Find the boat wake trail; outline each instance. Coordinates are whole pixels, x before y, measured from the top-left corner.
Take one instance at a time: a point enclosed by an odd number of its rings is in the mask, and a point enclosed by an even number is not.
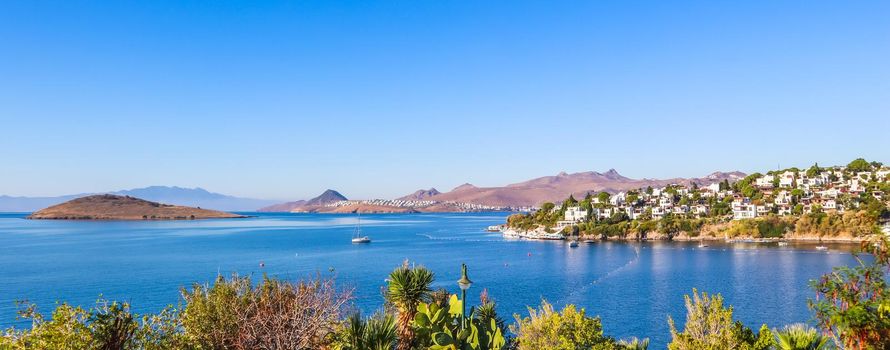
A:
[[[488,242],[499,241],[494,239],[470,239],[459,237],[436,237],[430,234],[422,233],[418,233],[417,236],[425,237],[430,240],[439,241],[450,241],[473,242]]]
[[[584,293],[592,287],[600,283],[609,278],[613,277],[639,261],[640,257],[640,247],[634,247],[634,257],[632,258],[624,264],[603,274],[589,283],[573,291],[556,302],[569,301],[574,300],[575,297],[583,293]]]

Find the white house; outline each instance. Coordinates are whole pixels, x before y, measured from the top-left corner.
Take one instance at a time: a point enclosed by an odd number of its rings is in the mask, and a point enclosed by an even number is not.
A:
[[[780,187],[785,188],[789,188],[793,187],[794,182],[795,178],[795,173],[791,171],[786,171],[780,175],[779,184]]]
[[[733,219],[736,220],[757,218],[757,206],[752,204],[748,198],[733,201],[732,203]]]
[[[579,222],[586,219],[588,213],[579,206],[573,206],[567,208],[564,215],[564,220],[574,223]]]
[[[612,196],[611,196],[609,200],[611,204],[615,206],[619,206],[625,203],[626,197],[626,193],[624,192],[620,192],[616,194]]]
[[[773,186],[773,182],[775,178],[773,175],[767,175],[759,177],[755,180],[755,184],[757,187],[764,188],[772,188]]]

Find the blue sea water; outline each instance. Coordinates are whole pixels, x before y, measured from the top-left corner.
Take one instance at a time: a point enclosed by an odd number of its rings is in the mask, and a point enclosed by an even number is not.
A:
[[[444,214],[398,214],[362,215],[362,231],[373,239],[372,244],[356,245],[349,243],[357,220],[356,215],[250,213],[256,217],[241,219],[184,221],[40,221],[24,219],[25,214],[0,214],[0,328],[27,325],[16,319],[16,300],[35,302],[47,313],[58,300],[90,307],[99,296],[131,302],[136,312],[154,312],[179,301],[179,289],[190,284],[212,281],[217,274],[268,275],[294,280],[319,275],[336,277],[340,286],[355,288],[355,305],[366,312],[374,312],[383,302],[381,291],[388,273],[405,260],[428,267],[436,273],[436,286],[456,291],[461,262],[468,264],[470,277],[475,282],[469,293],[471,304],[478,300],[478,293],[485,289],[498,303],[501,315],[527,314],[526,305],[537,306],[543,298],[559,306],[572,303],[585,308],[589,314],[601,316],[606,334],[618,337],[651,337],[653,348],[663,348],[670,339],[667,318],[671,314],[680,326],[685,318],[683,295],[694,289],[722,294],[735,309],[735,317],[756,330],[764,322],[773,327],[812,320],[806,301],[814,296],[807,283],[836,266],[854,263],[849,246],[832,246],[828,252],[812,250],[812,246],[779,247],[768,244],[712,244],[706,248],[697,248],[695,243],[665,242],[628,243],[604,242],[571,248],[564,242],[505,240],[498,234],[483,232],[486,226],[503,223],[508,213]]]

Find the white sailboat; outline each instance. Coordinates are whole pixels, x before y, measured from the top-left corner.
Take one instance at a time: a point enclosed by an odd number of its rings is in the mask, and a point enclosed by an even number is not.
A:
[[[358,221],[358,222],[355,228],[351,242],[355,244],[367,243],[371,243],[371,239],[367,236],[362,236],[361,233],[361,219],[360,214],[359,212]]]

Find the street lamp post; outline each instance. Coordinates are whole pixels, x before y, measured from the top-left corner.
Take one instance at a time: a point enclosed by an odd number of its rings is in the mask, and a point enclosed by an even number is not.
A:
[[[470,287],[472,285],[472,281],[468,278],[467,273],[467,268],[466,264],[462,264],[461,278],[457,282],[461,290],[461,302],[462,306],[461,319],[461,330],[464,330],[466,326],[466,318],[465,314],[466,310],[466,292]]]

